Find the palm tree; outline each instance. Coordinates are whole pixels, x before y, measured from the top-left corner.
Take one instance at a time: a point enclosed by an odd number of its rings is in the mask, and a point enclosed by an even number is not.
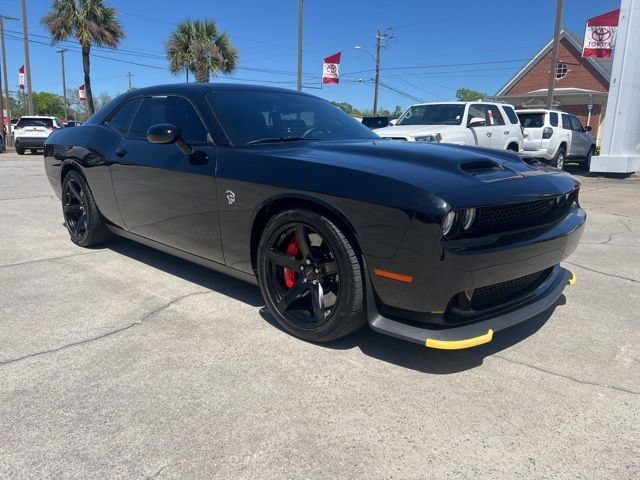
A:
[[[87,107],[89,115],[95,112],[94,102],[91,88],[90,71],[90,54],[91,46],[107,47],[116,48],[121,40],[125,38],[121,25],[116,18],[116,10],[105,5],[103,0],[53,0],[52,10],[42,18],[42,22],[51,34],[54,43],[75,37],[80,44],[82,52],[85,90],[87,99]]]
[[[214,20],[185,20],[179,24],[168,40],[166,46],[166,52],[171,72],[176,75],[184,71],[193,73],[197,82],[208,82],[212,73],[214,77],[218,72],[231,73],[236,69],[238,60],[238,51],[231,43],[227,34],[219,31]]]

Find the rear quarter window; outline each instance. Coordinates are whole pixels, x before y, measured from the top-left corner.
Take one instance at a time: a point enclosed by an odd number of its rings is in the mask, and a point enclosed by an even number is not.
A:
[[[503,106],[503,108],[511,124],[518,124],[519,122],[518,116],[517,116],[515,112],[511,107],[507,106]]]
[[[558,114],[555,112],[550,112],[549,115],[549,122],[551,126],[553,126],[557,127],[558,125]]]

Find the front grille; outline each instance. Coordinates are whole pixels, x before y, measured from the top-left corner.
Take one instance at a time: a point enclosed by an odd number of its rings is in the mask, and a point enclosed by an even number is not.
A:
[[[476,229],[480,231],[495,230],[499,231],[507,227],[513,229],[524,226],[534,225],[556,207],[556,197],[545,199],[502,205],[483,207],[479,208]]]
[[[470,307],[475,310],[484,308],[492,304],[503,303],[515,299],[532,291],[543,283],[549,276],[552,269],[548,269],[521,277],[515,279],[475,289],[469,303]]]
[[[391,140],[396,140],[407,141],[407,138],[405,137],[385,137]]]

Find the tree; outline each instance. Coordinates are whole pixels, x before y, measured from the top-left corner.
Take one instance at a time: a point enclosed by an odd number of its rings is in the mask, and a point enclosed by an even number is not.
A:
[[[90,71],[90,51],[92,46],[116,48],[125,35],[120,24],[116,18],[116,10],[105,5],[103,0],[53,0],[52,11],[42,18],[42,22],[48,30],[52,37],[54,43],[75,37],[80,44],[82,52],[85,88],[87,100],[87,110],[90,115],[96,112],[91,88]]]
[[[362,112],[354,107],[350,104],[346,102],[336,102],[334,101],[330,103],[339,108],[349,115],[362,116]]]
[[[64,115],[64,102],[62,97],[53,93],[47,92],[33,92],[33,98],[34,110],[37,115],[52,116],[62,118]]]
[[[488,95],[485,93],[465,88],[458,88],[456,92],[456,97],[458,101],[474,101],[479,100],[484,98]]]
[[[192,72],[197,82],[208,82],[211,75],[215,76],[218,72],[231,73],[237,68],[238,58],[238,51],[232,44],[227,34],[219,31],[214,20],[185,20],[179,24],[168,40],[166,46],[166,51],[171,73],[177,75],[183,72]]]

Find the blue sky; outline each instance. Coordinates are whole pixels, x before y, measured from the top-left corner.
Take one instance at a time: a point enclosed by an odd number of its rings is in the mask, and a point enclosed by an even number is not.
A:
[[[416,103],[410,97],[426,101],[453,99],[457,87],[465,87],[493,94],[553,36],[556,0],[429,1],[407,0],[305,0],[304,55],[303,69],[305,90],[330,100],[345,101],[362,108],[371,108],[373,95],[373,60],[365,53],[352,48],[359,44],[373,53],[376,29],[392,28],[395,38],[383,52],[381,81],[391,89],[381,88],[379,105],[391,109]],[[112,95],[126,91],[128,71],[133,74],[133,84],[138,87],[161,83],[184,81],[184,77],[174,77],[165,69],[164,44],[175,24],[183,18],[214,18],[222,29],[228,33],[240,52],[240,69],[230,79],[295,88],[297,53],[297,0],[236,0],[232,2],[193,0],[107,0],[108,4],[118,9],[120,21],[127,35],[118,52],[93,50],[95,54],[120,60],[92,57],[92,78],[94,94],[106,92]],[[33,87],[35,91],[61,92],[60,56],[54,52],[61,46],[50,46],[40,19],[50,8],[52,0],[27,0],[31,53]],[[620,7],[619,0],[565,0],[564,25],[583,36],[585,19]],[[19,66],[24,63],[20,22],[5,21],[10,90],[16,90]],[[341,85],[320,87],[322,58],[342,50]],[[71,51],[66,54],[67,87],[78,87],[82,82],[81,54]],[[0,0],[0,14],[21,17],[19,0]],[[77,49],[75,39],[66,46]],[[150,66],[128,64],[123,61],[145,64]]]

